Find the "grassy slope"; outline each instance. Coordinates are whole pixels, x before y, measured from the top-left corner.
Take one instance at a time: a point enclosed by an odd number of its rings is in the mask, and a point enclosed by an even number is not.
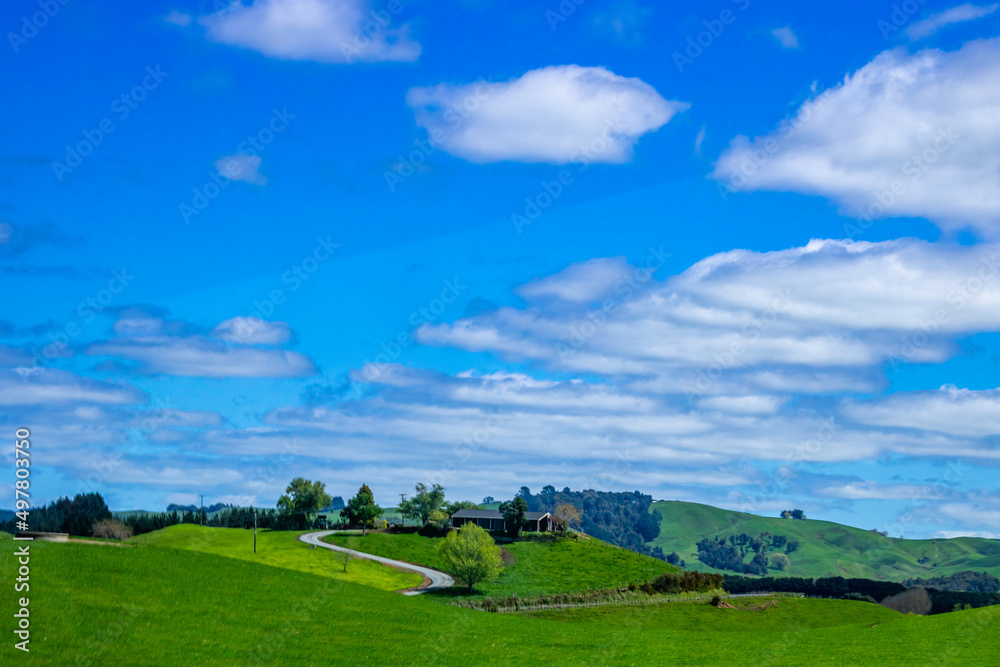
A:
[[[681,501],[665,501],[652,504],[664,515],[659,538],[650,544],[661,546],[667,554],[675,550],[685,561],[688,568],[706,571],[719,571],[706,566],[697,559],[695,543],[703,537],[745,533],[755,536],[762,532],[784,535],[801,543],[800,551],[790,554],[791,566],[787,572],[772,571],[773,574],[814,577],[828,576],[861,577],[885,580],[902,580],[912,577],[947,575],[966,570],[986,571],[1000,577],[1000,540],[972,538],[912,540],[884,537],[869,531],[824,521],[770,518]],[[925,564],[918,563],[918,559],[925,556],[931,560]]]
[[[1000,607],[929,617],[906,617],[866,603],[814,600],[786,600],[764,611],[723,610],[691,603],[635,609],[597,609],[530,615],[486,614],[347,583],[335,579],[212,554],[155,547],[112,549],[87,545],[33,543],[32,548],[31,654],[21,654],[7,640],[0,649],[2,656],[17,656],[19,664],[204,665],[457,664],[657,664],[714,665],[721,664],[832,665],[877,663],[881,665],[989,665],[1000,650]],[[5,595],[0,602],[0,633],[12,638],[14,595]],[[13,540],[0,536],[0,562],[11,563]],[[5,567],[1,586],[9,586],[10,568]]]
[[[477,587],[484,594],[494,596],[516,594],[522,597],[547,593],[565,593],[619,585],[631,581],[653,579],[660,573],[679,570],[663,561],[612,546],[595,539],[574,541],[568,540],[553,542],[516,542],[502,546],[509,554],[509,563],[497,580]],[[443,538],[429,538],[414,534],[372,533],[366,536],[328,536],[326,541],[357,550],[448,571],[437,550]]]
[[[258,551],[253,553],[253,534],[251,530],[216,528],[204,528],[194,525],[177,525],[130,539],[128,544],[142,545],[191,550],[266,564],[375,587],[385,590],[397,590],[419,585],[423,579],[420,575],[401,571],[369,561],[357,560],[350,562],[346,574],[331,550],[313,548],[296,540],[301,532],[287,531],[258,531]]]

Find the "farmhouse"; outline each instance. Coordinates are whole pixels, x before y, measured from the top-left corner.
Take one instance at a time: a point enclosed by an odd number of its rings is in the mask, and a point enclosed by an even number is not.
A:
[[[506,529],[503,515],[497,510],[463,509],[452,515],[452,525],[458,527],[468,522],[472,522],[485,529],[492,532],[500,532]],[[549,512],[534,512],[530,511],[525,513],[525,530],[529,532],[544,532],[552,530],[552,518]]]

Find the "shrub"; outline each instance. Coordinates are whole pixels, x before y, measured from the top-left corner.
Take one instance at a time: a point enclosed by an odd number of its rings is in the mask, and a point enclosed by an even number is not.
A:
[[[93,537],[108,538],[120,540],[124,540],[131,537],[133,533],[132,529],[128,526],[119,521],[112,519],[104,519],[93,524]]]
[[[790,560],[787,555],[780,553],[771,555],[770,563],[772,568],[782,571],[786,571],[790,565]]]
[[[710,602],[711,605],[717,607],[721,604],[722,601],[720,596],[716,595],[714,596],[713,596]]]
[[[877,602],[872,596],[854,592],[849,592],[841,597],[841,599],[846,600],[850,600],[867,602],[877,604]]]
[[[926,615],[932,610],[932,603],[927,590],[922,587],[914,587],[903,592],[883,599],[880,604],[885,607],[906,614]]]

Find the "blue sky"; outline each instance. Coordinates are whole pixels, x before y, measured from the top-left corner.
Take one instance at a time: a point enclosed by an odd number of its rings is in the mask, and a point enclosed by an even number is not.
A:
[[[1,10],[4,105],[0,151],[0,424],[32,428],[35,501],[96,489],[118,510],[205,500],[272,505],[292,476],[319,478],[345,497],[366,481],[385,504],[420,481],[440,481],[454,498],[509,497],[520,485],[632,490],[770,515],[795,505],[811,516],[912,537],[1000,533],[1000,498],[995,481],[1000,452],[1000,281],[997,262],[1000,215],[1000,13],[996,5],[855,2],[813,6],[743,0],[712,3],[567,2],[269,0],[248,4],[115,3],[112,9],[54,1],[10,3]]]

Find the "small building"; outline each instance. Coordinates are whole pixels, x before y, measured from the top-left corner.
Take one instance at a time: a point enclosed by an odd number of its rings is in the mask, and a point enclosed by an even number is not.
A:
[[[502,532],[506,530],[504,516],[497,510],[463,509],[452,515],[451,520],[454,527],[461,527],[464,523],[472,522],[490,532]],[[530,511],[525,513],[525,523],[524,530],[531,532],[546,532],[553,530],[553,522],[550,512],[534,512]]]

